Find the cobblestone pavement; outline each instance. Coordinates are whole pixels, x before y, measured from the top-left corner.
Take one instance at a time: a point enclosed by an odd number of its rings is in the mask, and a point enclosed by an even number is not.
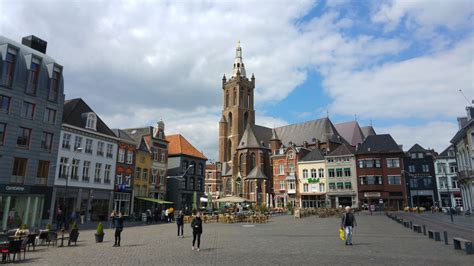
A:
[[[443,235],[443,231],[448,231],[448,239],[451,243],[453,237],[460,237],[474,241],[474,217],[470,216],[469,217],[458,215],[453,215],[453,223],[450,219],[450,216],[442,213],[420,213],[422,214],[415,213],[393,212],[394,215],[408,221],[412,221],[413,223],[426,226],[427,230],[430,229],[440,231],[441,237],[444,242]]]
[[[124,228],[122,235],[122,247],[113,247],[113,231],[107,228],[104,243],[95,243],[93,230],[81,230],[77,247],[39,247],[36,252],[28,252],[26,262],[36,265],[186,265],[194,264],[207,265],[383,265],[473,265],[474,257],[453,249],[452,245],[447,246],[440,242],[435,242],[403,227],[383,215],[368,216],[363,214],[356,216],[359,226],[354,229],[354,246],[346,246],[338,237],[339,218],[325,218],[307,217],[299,220],[291,216],[272,217],[268,224],[204,224],[204,232],[200,252],[191,250],[191,234],[189,224],[185,224],[185,239],[176,238],[176,224],[164,224]]]

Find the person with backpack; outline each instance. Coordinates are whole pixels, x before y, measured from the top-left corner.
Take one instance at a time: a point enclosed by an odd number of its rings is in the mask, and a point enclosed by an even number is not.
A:
[[[343,228],[345,233],[345,245],[352,245],[352,241],[353,227],[358,225],[357,224],[355,218],[355,217],[352,212],[352,208],[346,205],[345,210],[346,211],[343,215],[341,221],[341,228]]]
[[[195,217],[194,218],[191,223],[191,226],[193,230],[193,237],[192,246],[192,250],[197,250],[199,253],[200,249],[200,240],[202,232],[202,221],[200,216],[200,212],[197,212]],[[197,249],[195,245],[197,239]]]
[[[178,238],[183,238],[184,219],[183,211],[181,210],[180,210],[177,217],[176,216],[177,232]]]

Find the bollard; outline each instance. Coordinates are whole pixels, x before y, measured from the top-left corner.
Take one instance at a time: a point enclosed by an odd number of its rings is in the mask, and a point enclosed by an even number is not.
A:
[[[447,246],[448,244],[448,236],[447,231],[444,231],[444,241]]]
[[[426,227],[427,226],[423,225],[423,233],[426,237]]]

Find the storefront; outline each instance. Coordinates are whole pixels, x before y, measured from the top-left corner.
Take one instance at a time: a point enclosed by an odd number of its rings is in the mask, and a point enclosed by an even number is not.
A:
[[[26,224],[29,228],[42,227],[47,223],[48,215],[48,207],[51,201],[52,190],[50,187],[36,186],[0,185],[0,206],[1,230],[6,230],[19,227],[23,224]]]
[[[112,209],[114,201],[113,191],[111,190],[88,189],[84,188],[67,188],[67,193],[64,187],[57,187],[56,192],[56,206],[55,211],[59,206],[64,210],[70,219],[72,212],[76,212],[76,218],[82,210],[86,213],[86,221],[106,221]]]
[[[342,195],[330,195],[329,197],[331,205],[331,208],[337,208],[340,206],[344,207],[349,206],[355,208],[359,207],[358,206],[358,203],[356,199],[356,195],[340,194]]]
[[[324,195],[301,195],[301,207],[306,208],[318,208],[325,207],[326,205],[326,199],[325,201],[326,196]]]

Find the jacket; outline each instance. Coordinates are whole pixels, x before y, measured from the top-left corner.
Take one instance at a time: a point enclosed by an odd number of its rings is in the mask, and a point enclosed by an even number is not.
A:
[[[356,217],[352,214],[354,213],[344,213],[341,220],[341,227],[350,226],[355,227],[353,226],[357,225],[355,218]],[[347,221],[347,225],[346,223]]]
[[[196,217],[192,220],[191,224],[192,230],[193,228],[193,233],[202,234],[202,221],[200,217]]]
[[[123,229],[123,221],[124,223],[123,217],[117,216],[114,218],[115,222],[115,228],[118,229]]]
[[[184,223],[184,215],[181,214],[180,216],[179,213],[176,219],[176,223],[179,225],[183,225]]]

